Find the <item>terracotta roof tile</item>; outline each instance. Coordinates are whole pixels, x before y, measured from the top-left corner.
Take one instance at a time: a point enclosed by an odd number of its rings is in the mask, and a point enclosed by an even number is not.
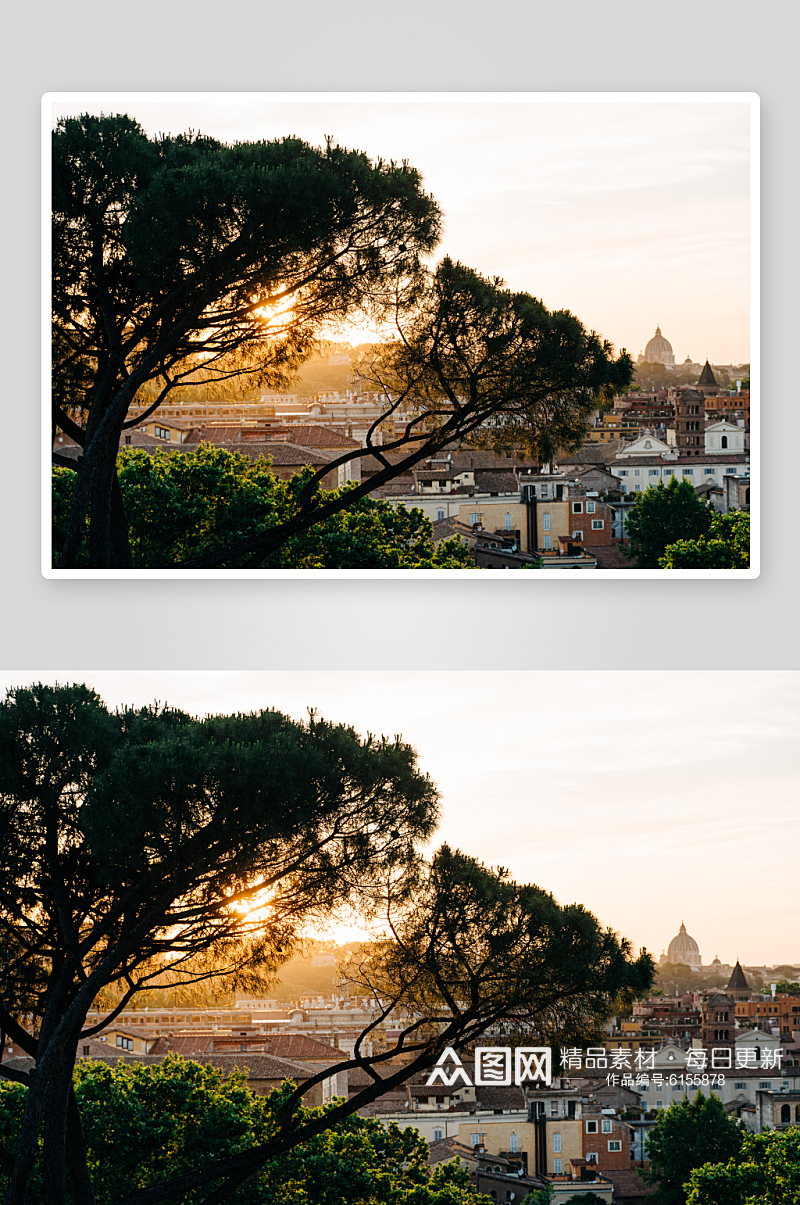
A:
[[[342,451],[358,449],[361,445],[359,441],[351,438],[332,428],[316,425],[307,424],[295,426],[288,426],[278,429],[283,433],[288,433],[291,443],[310,448],[338,448]]]
[[[475,1097],[479,1108],[488,1109],[519,1110],[525,1110],[525,1096],[521,1087],[510,1085],[512,1086],[475,1086]]]
[[[622,1169],[616,1170],[602,1169],[602,1174],[604,1178],[611,1181],[614,1187],[614,1201],[640,1197],[647,1197],[657,1192],[657,1187],[646,1184],[636,1169]]]
[[[518,480],[512,472],[475,470],[475,487],[479,492],[496,493],[516,493],[519,489]]]

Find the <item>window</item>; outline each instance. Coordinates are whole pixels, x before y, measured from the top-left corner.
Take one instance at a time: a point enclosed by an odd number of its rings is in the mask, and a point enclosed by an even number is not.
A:
[[[572,538],[575,540],[583,540],[583,530],[577,530],[572,532]]]
[[[686,468],[682,470],[682,475],[686,476],[695,474],[693,468]]]
[[[443,1136],[443,1131],[440,1127],[435,1127],[433,1133],[433,1140],[436,1141],[442,1140]]]
[[[554,1153],[560,1153],[562,1149],[562,1134],[559,1132],[553,1134],[553,1149]]]
[[[771,1089],[771,1081],[759,1081],[759,1088],[764,1089]]]
[[[586,506],[586,511],[589,515],[595,513],[596,509],[596,503],[593,501],[587,501]]]
[[[437,520],[443,520],[445,517],[445,512],[443,508],[437,508]]]
[[[663,476],[670,476],[674,475],[674,470],[666,468],[663,471]]]
[[[640,492],[641,490],[641,485],[637,482],[634,486],[634,492]]]
[[[612,1133],[612,1122],[608,1119],[603,1119],[602,1124],[602,1133]]]
[[[639,477],[641,474],[640,470],[636,469],[635,471],[634,469],[634,476]]]
[[[514,1132],[512,1132],[509,1137],[509,1149],[511,1153],[518,1153],[518,1135]]]
[[[545,550],[551,550],[551,538],[550,534],[544,534],[544,541],[543,546]]]
[[[725,434],[721,438],[721,448],[727,449],[728,445],[728,438]]]
[[[572,514],[579,514],[583,513],[583,502],[572,502]]]
[[[621,1152],[622,1148],[622,1144],[621,1140],[608,1140],[608,1148],[609,1152]]]
[[[604,520],[600,520],[594,519],[592,522],[592,530],[604,530]]]
[[[628,470],[619,470],[619,476],[622,477],[628,476]]]
[[[504,517],[504,527],[505,531],[512,531],[512,515],[507,512]]]
[[[473,525],[479,523],[480,519],[479,513],[470,513],[470,524]]]
[[[734,1089],[746,1089],[747,1086],[746,1081],[739,1081],[734,1083]]]
[[[587,1162],[593,1162],[598,1163],[599,1157],[597,1152],[587,1152],[586,1156]]]
[[[716,470],[715,466],[707,466],[705,470],[706,475],[711,475],[715,474]]]
[[[470,1141],[472,1146],[480,1145],[482,1141],[483,1135],[480,1133],[472,1133],[470,1137]]]
[[[737,472],[736,471],[735,467],[726,467],[725,469],[725,473],[726,475],[730,474],[734,474]]]
[[[558,1175],[562,1174],[562,1158],[554,1158],[553,1163],[553,1172]]]
[[[551,531],[551,513],[546,511],[543,515],[543,531]]]
[[[659,475],[659,471],[656,467],[656,469],[649,469],[648,474],[650,476],[657,476]]]
[[[597,1121],[586,1121],[586,1132],[592,1134],[598,1133],[598,1125]]]
[[[154,428],[156,436],[163,439],[168,440],[170,439],[170,434],[169,430],[159,426],[157,426]]]
[[[656,1108],[663,1108],[663,1100],[656,1100],[655,1105]]]

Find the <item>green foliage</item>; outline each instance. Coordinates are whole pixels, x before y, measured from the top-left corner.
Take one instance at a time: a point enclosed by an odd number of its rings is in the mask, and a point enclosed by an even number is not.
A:
[[[675,569],[708,568],[719,569],[735,569],[748,568],[750,564],[750,517],[748,511],[734,511],[724,514],[712,514],[707,532],[694,539],[682,539],[668,545],[659,561],[660,568]]]
[[[695,990],[697,986],[697,973],[688,965],[679,963],[673,964],[668,962],[658,966],[658,985],[666,995],[673,995],[677,992],[683,993],[689,990]]]
[[[188,558],[253,535],[287,521],[297,510],[300,496],[313,474],[309,469],[285,482],[275,477],[263,456],[253,463],[247,456],[202,443],[195,452],[177,453],[158,448],[153,455],[139,449],[122,451],[118,459],[118,475],[130,528],[130,541],[134,568],[160,568],[173,566]],[[432,524],[418,507],[410,509],[367,496],[346,504],[352,485],[338,491],[315,490],[314,499],[320,507],[341,498],[345,507],[283,543],[264,563],[269,568],[318,568],[463,569],[475,567],[469,548],[458,536],[433,546]],[[60,538],[66,530],[75,475],[70,469],[53,468],[54,528]],[[246,557],[232,557],[219,566],[229,568],[245,563]],[[79,563],[89,565],[88,547],[84,545]]]
[[[431,1173],[428,1167],[428,1144],[414,1127],[400,1128],[392,1122],[387,1127],[376,1119],[354,1115],[307,1143],[297,1146],[287,1156],[266,1165],[264,1190],[259,1205],[341,1205],[460,1205],[491,1205],[487,1197],[475,1193],[471,1187],[467,1170],[456,1162],[438,1164]]]
[[[688,1183],[687,1205],[800,1205],[800,1127],[795,1126],[782,1132],[768,1131],[759,1135],[745,1133],[739,1152],[725,1163],[709,1163],[693,1171]]]
[[[270,1116],[265,1100],[246,1089],[246,1075],[236,1070],[225,1080],[218,1070],[170,1056],[161,1065],[119,1064],[113,1069],[104,1063],[81,1062],[75,1071],[76,1093],[89,1154],[89,1167],[98,1204],[113,1203],[139,1188],[244,1149],[264,1138],[270,1129]],[[253,1180],[231,1197],[232,1205],[258,1205],[258,1186]],[[186,1204],[203,1199],[200,1193],[186,1196]]]
[[[680,540],[693,540],[703,535],[709,530],[713,511],[698,497],[691,483],[673,476],[666,487],[662,481],[637,495],[627,518],[627,533],[630,543],[624,550],[626,557],[636,560],[636,568],[642,569],[663,567],[660,560],[668,546]]]
[[[608,1205],[608,1201],[592,1191],[588,1193],[577,1193],[566,1200],[565,1205]]]
[[[636,364],[635,371],[634,389],[641,391],[647,391],[672,386],[678,383],[692,383],[698,379],[700,373],[693,371],[689,374],[681,373],[679,368],[677,378],[675,370],[671,370],[659,362],[644,361]]]
[[[257,1145],[275,1131],[275,1116],[292,1084],[263,1098],[246,1089],[246,1074],[236,1070],[226,1078],[217,1070],[170,1054],[161,1064],[151,1065],[81,1061],[75,1071],[75,1089],[88,1151],[88,1165],[97,1205],[112,1205],[135,1191]],[[288,1155],[271,1161],[227,1198],[234,1205],[341,1205],[484,1205],[487,1199],[472,1192],[467,1171],[455,1163],[439,1165],[430,1176],[427,1161],[428,1146],[418,1131],[353,1115],[293,1149]],[[13,1152],[18,1139],[27,1089],[0,1079],[0,1137],[6,1150]],[[294,1114],[298,1125],[323,1116],[328,1109],[300,1108]],[[205,1189],[181,1195],[182,1205],[196,1205],[208,1195]],[[40,1174],[37,1169],[29,1205],[43,1203]],[[0,1173],[0,1188],[8,1183]]]
[[[551,1183],[545,1187],[540,1189],[535,1189],[527,1194],[520,1205],[550,1205],[554,1198],[555,1191]]]
[[[698,1092],[693,1098],[686,1096],[658,1114],[656,1124],[648,1135],[647,1146],[650,1168],[641,1174],[647,1182],[658,1186],[656,1194],[652,1198],[654,1205],[686,1205],[686,1185],[693,1170],[707,1163],[724,1160],[736,1155],[742,1143],[742,1131],[737,1122],[729,1117],[718,1098]]]

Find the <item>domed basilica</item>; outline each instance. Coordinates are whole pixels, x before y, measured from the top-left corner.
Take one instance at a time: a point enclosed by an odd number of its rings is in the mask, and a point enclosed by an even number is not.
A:
[[[674,964],[684,964],[699,972],[702,966],[701,956],[698,944],[687,932],[684,924],[682,921],[678,934],[670,941],[666,954],[662,952],[659,962],[662,964],[668,962]]]
[[[637,362],[660,363],[669,368],[675,368],[675,359],[672,346],[663,336],[658,325],[654,336],[646,345],[644,354],[640,353]]]

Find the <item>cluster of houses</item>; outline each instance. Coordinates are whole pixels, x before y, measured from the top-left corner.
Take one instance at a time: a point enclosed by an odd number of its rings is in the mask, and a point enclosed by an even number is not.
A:
[[[725,988],[702,987],[673,996],[655,995],[637,1002],[629,1016],[610,1020],[600,1046],[553,1049],[550,1077],[532,1076],[513,1082],[510,1072],[486,1083],[476,1071],[478,1052],[463,1054],[458,1074],[417,1073],[360,1110],[385,1122],[417,1129],[429,1142],[431,1164],[458,1157],[467,1168],[475,1188],[495,1201],[518,1203],[534,1188],[552,1185],[555,1202],[592,1192],[602,1200],[637,1205],[653,1192],[638,1173],[647,1166],[646,1140],[661,1110],[698,1092],[718,1096],[726,1111],[754,1132],[800,1125],[800,994],[752,991],[738,961]],[[308,998],[291,1007],[243,996],[228,1008],[171,1006],[127,1007],[116,1017],[98,1011],[87,1018],[87,1027],[100,1030],[80,1043],[77,1058],[156,1064],[175,1053],[228,1073],[237,1067],[247,1071],[250,1089],[266,1094],[286,1080],[317,1080],[305,1095],[308,1105],[320,1105],[334,1097],[352,1097],[374,1082],[365,1070],[339,1067],[351,1057],[362,1031],[372,1027],[361,1048],[366,1055],[392,1050],[401,1030],[415,1020],[406,1010],[380,1019],[376,1001],[366,997],[334,999]],[[24,1070],[33,1062],[9,1041],[3,1049],[3,1061]],[[501,1026],[481,1040],[491,1049],[506,1048]],[[383,1066],[390,1075],[404,1060],[397,1054]]]
[[[628,569],[634,566],[623,554],[628,514],[639,493],[673,480],[686,481],[718,511],[745,510],[750,507],[750,392],[720,390],[707,363],[696,386],[625,395],[593,416],[582,448],[560,451],[551,463],[541,464],[520,447],[500,452],[473,445],[453,444],[429,458],[407,466],[408,452],[394,451],[360,455],[339,464],[341,457],[364,452],[368,436],[379,447],[399,435],[411,412],[385,418],[388,400],[375,392],[330,393],[304,399],[292,394],[266,394],[247,400],[165,404],[123,433],[121,448],[167,449],[177,453],[193,452],[204,442],[257,459],[269,456],[275,476],[286,480],[307,467],[323,472],[321,486],[329,490],[377,476],[387,462],[404,466],[395,478],[371,491],[397,505],[421,508],[433,524],[435,542],[458,535],[468,543],[478,568],[520,569],[542,562],[547,569]],[[58,433],[53,447],[61,464],[76,460],[82,452],[67,435]]]

